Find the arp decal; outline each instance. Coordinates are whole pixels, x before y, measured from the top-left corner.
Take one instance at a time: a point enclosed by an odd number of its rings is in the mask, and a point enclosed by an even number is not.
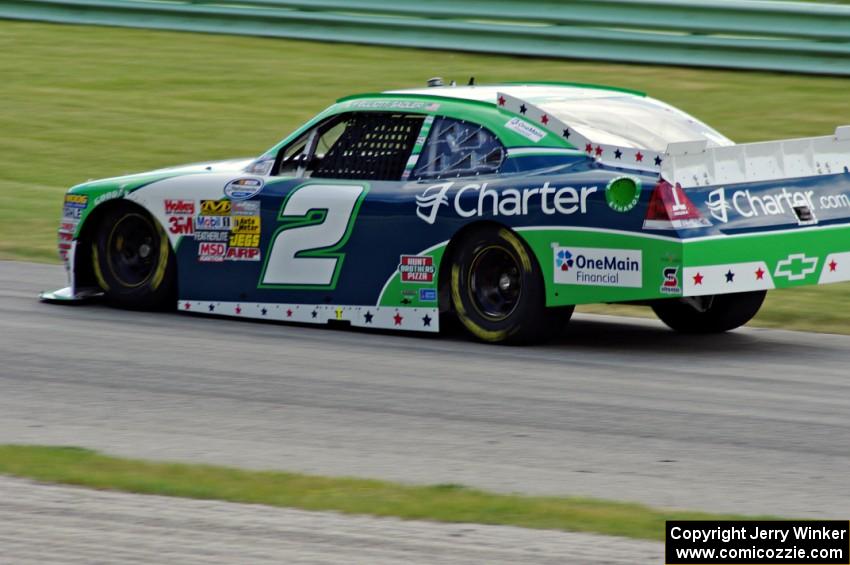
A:
[[[568,247],[554,246],[554,282],[558,284],[568,284],[577,285],[627,287],[638,288],[642,287],[642,252],[638,250]]]
[[[432,256],[422,256],[402,255],[398,269],[401,275],[401,281],[405,282],[428,283],[433,282],[435,270],[435,268]]]
[[[225,260],[230,261],[260,261],[260,250],[255,247],[229,247],[226,252]]]

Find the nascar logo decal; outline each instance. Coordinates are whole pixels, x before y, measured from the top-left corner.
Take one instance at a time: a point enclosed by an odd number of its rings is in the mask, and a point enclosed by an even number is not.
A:
[[[233,200],[246,200],[256,195],[262,190],[264,183],[263,179],[253,178],[240,178],[228,182],[224,188],[224,194]]]

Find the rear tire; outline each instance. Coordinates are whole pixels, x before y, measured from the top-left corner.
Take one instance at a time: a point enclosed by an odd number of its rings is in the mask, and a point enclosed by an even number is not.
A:
[[[122,308],[153,310],[174,309],[176,300],[176,262],[166,234],[161,225],[140,207],[120,206],[107,211],[101,218],[92,240],[92,264],[96,280],[104,292],[109,303]]]
[[[751,292],[699,297],[691,299],[670,299],[657,302],[652,305],[654,312],[664,323],[677,332],[689,334],[701,334],[722,333],[739,327],[747,323],[757,314],[765,299],[766,291]]]
[[[449,283],[452,305],[462,326],[474,337],[484,342],[521,344],[536,343],[556,336],[573,313],[573,307],[545,308],[545,287],[539,265],[527,247],[516,234],[506,228],[487,226],[473,230],[465,236],[453,258]]]

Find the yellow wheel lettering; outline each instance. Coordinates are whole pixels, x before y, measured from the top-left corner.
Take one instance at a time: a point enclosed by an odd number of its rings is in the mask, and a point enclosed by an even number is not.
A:
[[[517,253],[521,261],[523,267],[526,272],[531,272],[532,268],[531,258],[527,254],[525,247],[515,234],[507,229],[503,228],[499,230],[499,235],[511,245]]]
[[[93,242],[92,247],[92,263],[95,277],[101,289],[105,291],[109,291],[110,287],[104,278],[100,266],[98,256],[97,244]]]
[[[451,280],[451,291],[454,305],[459,315],[465,316],[465,310],[462,304],[460,286],[460,270],[459,266],[455,264],[456,265],[452,265]]]
[[[168,262],[169,248],[169,242],[162,226],[158,225],[160,236],[160,245],[159,260],[151,282],[151,289],[154,290],[158,289],[164,278]]]
[[[458,317],[463,325],[475,336],[482,340],[491,342],[500,341],[505,338],[508,334],[507,330],[500,330],[494,331],[483,328],[476,323],[466,314],[461,298],[460,280],[461,278],[460,266],[456,265],[452,265],[451,278],[451,293]]]

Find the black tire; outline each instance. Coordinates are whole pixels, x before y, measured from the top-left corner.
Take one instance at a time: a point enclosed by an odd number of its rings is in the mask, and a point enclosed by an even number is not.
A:
[[[689,334],[708,334],[725,332],[739,327],[747,323],[757,314],[765,299],[766,291],[749,292],[700,297],[696,300],[678,299],[665,300],[654,303],[652,307],[655,313],[664,323],[677,332]]]
[[[557,335],[572,314],[574,307],[549,308],[545,307],[545,288],[539,265],[526,245],[510,229],[487,225],[465,235],[453,257],[449,282],[452,305],[462,326],[474,337],[484,342],[522,344],[541,342]]]
[[[141,208],[126,206],[121,206],[106,211],[101,218],[92,240],[92,265],[96,280],[104,292],[109,303],[122,308],[153,310],[174,309],[176,301],[176,262],[166,234],[161,225]]]

